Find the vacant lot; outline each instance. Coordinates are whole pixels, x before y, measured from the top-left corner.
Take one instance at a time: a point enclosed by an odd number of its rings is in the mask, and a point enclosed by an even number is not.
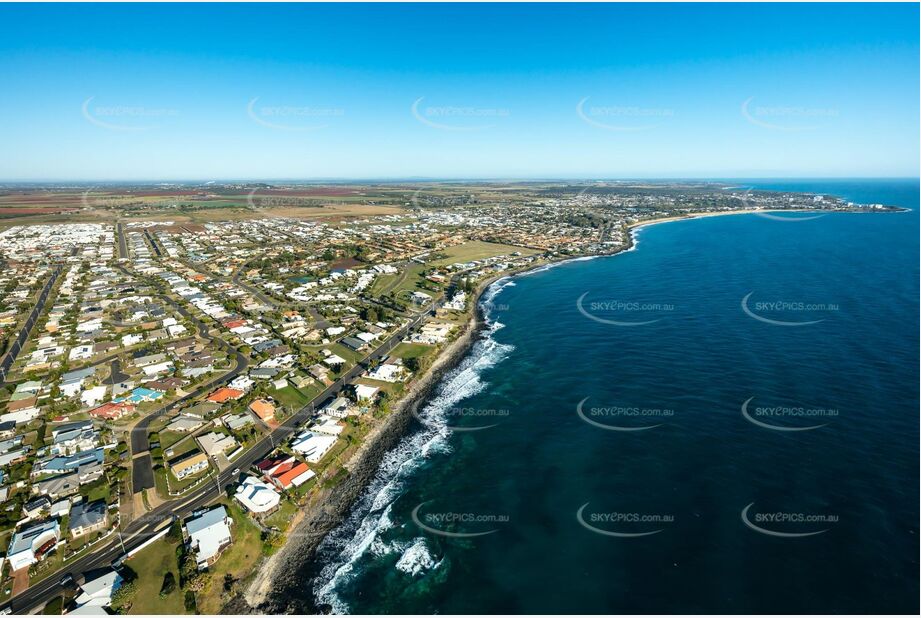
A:
[[[516,246],[478,241],[469,241],[438,252],[446,254],[447,258],[431,261],[430,265],[442,266],[460,262],[464,262],[502,255],[510,255],[516,251],[527,256],[538,252],[534,250]]]
[[[183,606],[183,592],[178,588],[164,597],[160,597],[159,593],[166,573],[171,571],[178,582],[179,575],[176,553],[177,545],[162,539],[153,543],[128,560],[126,564],[138,574],[137,589],[133,596],[130,614],[168,614],[177,615],[186,613]]]

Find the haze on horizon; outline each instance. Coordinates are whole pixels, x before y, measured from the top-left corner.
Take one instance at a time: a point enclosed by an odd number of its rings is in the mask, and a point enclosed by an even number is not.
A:
[[[0,72],[5,86],[0,108],[0,179],[7,181],[130,181],[176,179],[457,179],[827,177],[917,176],[919,163],[918,4],[770,5],[263,5],[6,5],[0,6],[0,18],[11,27],[0,42]]]

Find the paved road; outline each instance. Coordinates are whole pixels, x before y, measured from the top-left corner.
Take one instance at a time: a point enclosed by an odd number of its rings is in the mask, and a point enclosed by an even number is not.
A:
[[[149,230],[145,229],[145,234],[157,257],[162,257],[162,253],[157,243],[152,235]]]
[[[236,480],[232,471],[226,470],[218,474],[214,484],[204,482],[184,498],[165,503],[129,523],[120,535],[113,535],[107,543],[85,556],[67,565],[67,569],[59,572],[30,587],[0,607],[0,611],[11,607],[13,612],[22,614],[39,607],[54,595],[62,592],[60,580],[67,572],[77,579],[81,574],[93,569],[108,567],[113,561],[142,544],[175,517],[184,517],[209,504],[222,495],[224,486],[234,484]],[[244,471],[265,457],[288,438],[315,413],[316,406],[337,394],[347,383],[359,375],[373,362],[388,354],[410,331],[414,329],[443,302],[439,298],[429,310],[418,315],[381,345],[364,360],[338,379],[331,385],[235,461],[235,466]]]
[[[130,446],[132,457],[132,483],[134,493],[153,487],[153,477],[152,462],[150,456],[138,457],[149,450],[148,429],[151,422],[183,404],[203,396],[215,388],[232,380],[246,370],[249,364],[249,359],[224,340],[210,335],[208,326],[202,322],[176,301],[166,295],[157,295],[157,297],[172,305],[174,309],[196,326],[200,337],[225,349],[229,356],[234,357],[235,365],[230,371],[208,381],[192,392],[175,401],[160,408],[144,417],[132,428],[130,436]]]
[[[121,361],[116,357],[110,362],[110,375],[103,382],[103,384],[110,385],[119,384],[129,379],[130,375],[121,371]],[[97,364],[103,364],[101,362]]]
[[[150,453],[145,452],[133,459],[132,479],[132,488],[134,493],[140,492],[147,489],[155,488],[155,480],[152,459]]]
[[[58,265],[54,270],[51,276],[43,288],[39,297],[28,318],[7,353],[0,361],[0,385],[6,384],[7,375],[23,348],[35,323],[44,310],[51,290],[59,277],[63,269],[63,265]]]
[[[121,222],[116,222],[116,233],[118,244],[119,258],[129,258],[126,242],[123,225]]]

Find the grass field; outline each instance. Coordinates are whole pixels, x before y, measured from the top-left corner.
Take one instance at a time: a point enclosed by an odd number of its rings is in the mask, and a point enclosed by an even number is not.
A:
[[[280,503],[277,511],[264,519],[263,522],[266,526],[278,528],[282,532],[286,531],[290,523],[298,508],[291,500],[283,499]]]
[[[167,572],[172,572],[178,582],[179,576],[176,549],[177,545],[162,538],[136,554],[126,564],[138,574],[137,589],[133,596],[130,614],[168,614],[177,615],[185,613],[183,602],[183,592],[178,588],[164,597],[159,596],[164,577]]]
[[[403,359],[423,357],[434,352],[435,347],[430,345],[413,343],[401,343],[393,349],[392,355]]]
[[[421,273],[426,269],[425,265],[412,263],[410,266],[403,267],[399,273],[392,275],[384,275],[377,278],[373,283],[369,291],[369,296],[382,296],[392,292],[398,294],[403,291],[416,289],[416,283],[421,280]]]
[[[288,386],[282,389],[275,389],[270,392],[271,396],[278,402],[290,410],[298,410],[310,401],[305,395],[292,386]]]
[[[531,255],[537,253],[535,250],[516,246],[478,241],[470,241],[446,249],[439,252],[446,254],[446,258],[430,262],[431,265],[442,266],[502,255],[510,255],[515,252],[519,252],[524,255]]]

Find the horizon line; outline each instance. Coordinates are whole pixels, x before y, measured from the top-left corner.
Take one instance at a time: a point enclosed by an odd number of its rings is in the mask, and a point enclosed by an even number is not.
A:
[[[891,175],[846,175],[838,176],[816,175],[749,175],[631,176],[608,176],[589,175],[585,176],[560,176],[520,177],[490,176],[474,177],[382,176],[378,177],[346,176],[306,177],[301,178],[287,177],[237,177],[217,178],[211,177],[187,178],[81,179],[52,178],[42,179],[0,179],[0,185],[21,184],[89,184],[93,183],[108,184],[190,184],[264,183],[367,183],[430,182],[457,183],[488,182],[526,183],[543,182],[575,182],[696,181],[706,182],[742,180],[913,180],[921,182],[921,176]]]

